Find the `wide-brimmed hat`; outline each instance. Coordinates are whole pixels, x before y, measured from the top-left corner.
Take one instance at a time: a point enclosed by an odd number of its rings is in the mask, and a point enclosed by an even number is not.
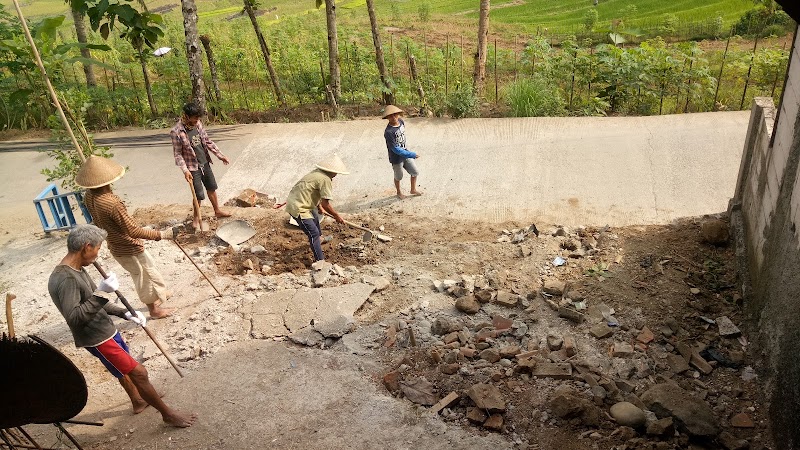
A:
[[[125,168],[119,164],[109,159],[93,155],[86,159],[76,176],[75,180],[76,184],[84,188],[89,189],[96,188],[110,184],[120,179],[125,173]]]
[[[348,174],[350,173],[338,155],[335,153],[330,156],[324,160],[314,166],[321,170],[332,173],[341,174]]]
[[[384,115],[381,117],[384,119],[393,114],[399,113],[404,114],[406,113],[401,109],[393,105],[387,105],[384,111]]]

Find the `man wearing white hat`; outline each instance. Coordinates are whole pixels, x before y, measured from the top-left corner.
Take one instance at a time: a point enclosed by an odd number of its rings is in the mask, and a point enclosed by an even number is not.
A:
[[[326,213],[333,217],[338,223],[344,223],[344,219],[335,210],[330,202],[332,198],[332,179],[338,174],[350,174],[338,155],[334,155],[315,165],[316,169],[306,175],[293,186],[287,198],[286,210],[307,236],[315,261],[325,260],[321,245],[321,236],[319,220],[319,213]]]
[[[94,224],[106,231],[109,251],[116,260],[131,276],[139,298],[148,308],[151,318],[155,319],[167,317],[173,310],[161,307],[168,296],[165,282],[155,266],[153,259],[144,247],[141,239],[150,240],[174,239],[174,228],[161,231],[142,228],[130,217],[121,199],[112,192],[111,184],[121,178],[125,173],[124,167],[109,159],[97,156],[90,156],[82,165],[76,177],[76,184],[87,189],[84,198],[84,202],[92,216]]]
[[[384,133],[384,137],[387,145],[389,161],[392,165],[394,174],[394,181],[397,197],[401,199],[405,198],[401,191],[400,184],[403,177],[403,169],[410,174],[410,195],[417,196],[423,194],[416,189],[416,182],[419,172],[414,161],[420,156],[417,153],[409,151],[406,146],[405,126],[404,121],[400,118],[404,111],[393,105],[387,105],[384,111],[383,119],[388,119],[388,123]]]

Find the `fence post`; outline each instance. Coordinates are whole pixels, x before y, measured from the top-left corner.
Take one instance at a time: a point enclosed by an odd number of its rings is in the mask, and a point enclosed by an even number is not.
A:
[[[463,47],[463,35],[460,35],[460,50],[459,54],[460,58],[460,64],[459,83],[463,85],[463,70],[464,66]]]
[[[756,34],[749,67],[741,100],[739,110],[742,110],[744,104],[749,83],[754,59],[758,41],[758,36]]]
[[[711,106],[711,110],[713,111],[717,109],[716,107],[723,73],[723,70],[725,63],[729,47],[730,40],[733,33],[733,28],[731,28],[724,52],[721,64],[717,81],[717,85],[715,90],[715,94],[713,102]]]
[[[495,93],[495,102],[496,106],[498,104],[499,96],[498,82],[497,67],[497,40],[495,37],[494,44],[494,71]]]
[[[450,56],[449,37],[449,33],[446,36],[446,46],[445,69],[445,98],[448,94],[449,82],[449,62]]]

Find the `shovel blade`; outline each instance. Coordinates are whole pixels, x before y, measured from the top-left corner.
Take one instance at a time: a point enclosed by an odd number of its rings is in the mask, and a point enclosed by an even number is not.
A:
[[[365,242],[369,242],[371,241],[373,237],[373,233],[371,231],[367,231],[363,234],[362,239],[362,241]]]

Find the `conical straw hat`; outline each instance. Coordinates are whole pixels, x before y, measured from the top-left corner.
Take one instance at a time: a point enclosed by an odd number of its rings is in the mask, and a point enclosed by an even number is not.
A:
[[[387,105],[384,111],[384,115],[381,117],[384,119],[393,114],[399,113],[404,114],[406,113],[401,109],[393,105]]]
[[[125,173],[125,168],[117,163],[109,159],[92,155],[82,165],[75,179],[76,183],[81,187],[89,189],[96,188],[110,184],[120,179]]]
[[[327,172],[341,174],[348,174],[350,173],[346,167],[343,162],[336,153],[335,153],[330,156],[316,165],[317,168]]]

